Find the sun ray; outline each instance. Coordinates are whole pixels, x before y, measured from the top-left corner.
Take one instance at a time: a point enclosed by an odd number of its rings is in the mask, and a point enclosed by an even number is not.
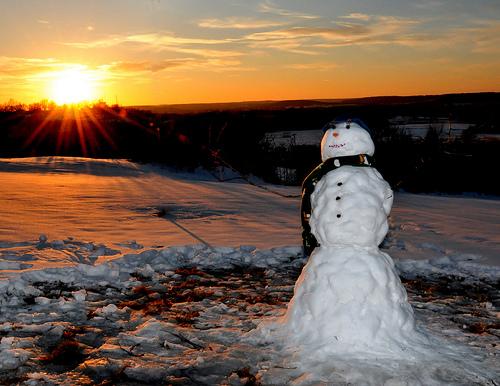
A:
[[[94,122],[90,118],[88,113],[89,109],[87,106],[83,108],[79,109],[78,114],[81,120],[86,136],[86,140],[91,154],[96,154],[100,145],[99,139],[96,133],[101,130],[96,127]]]
[[[69,126],[69,110],[65,108],[63,115],[63,117],[61,121],[61,124],[58,131],[56,147],[56,153],[59,154],[61,150],[62,147],[66,148],[68,140],[70,139],[71,129]]]
[[[42,122],[43,123],[40,123],[26,140],[24,143],[24,147],[26,148],[33,144],[34,140],[38,138],[43,132],[43,130],[52,119],[56,116],[58,112],[56,110],[52,110],[47,115]]]
[[[120,112],[117,112],[113,109],[107,106],[103,106],[104,110],[111,114],[117,118],[142,129],[151,134],[155,133],[155,129],[151,127],[148,127],[133,119],[131,119],[127,116],[126,111],[126,110],[121,110]],[[126,114],[122,114],[122,111],[125,113]]]
[[[112,150],[117,150],[117,147],[115,142],[104,127],[95,116],[93,112],[87,107],[83,109],[82,108],[82,113],[87,117],[90,119],[97,129],[108,143],[114,149]]]
[[[80,113],[78,109],[73,109],[75,121],[76,123],[78,136],[82,152],[85,157],[89,155],[88,154],[86,139],[81,118]]]

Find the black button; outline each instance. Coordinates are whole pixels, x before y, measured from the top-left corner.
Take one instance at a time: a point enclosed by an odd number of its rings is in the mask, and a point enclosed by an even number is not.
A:
[[[341,214],[337,214],[337,218],[340,218],[341,216]]]
[[[337,195],[336,200],[340,200],[341,198],[342,197],[338,196]]]
[[[342,186],[342,184],[344,183],[340,182],[336,185],[341,186]]]

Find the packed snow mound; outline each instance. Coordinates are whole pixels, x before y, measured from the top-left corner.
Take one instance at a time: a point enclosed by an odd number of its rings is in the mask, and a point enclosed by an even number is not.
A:
[[[407,300],[407,294],[398,276],[391,258],[386,254],[375,249],[369,250],[357,247],[320,247],[313,253],[304,269],[295,286],[294,296],[285,318],[289,344],[300,345],[303,351],[319,354],[342,352],[363,352],[378,351],[388,354],[400,354],[414,344],[416,338],[413,311]]]
[[[311,230],[321,246],[343,245],[376,246],[382,242],[388,230],[388,224],[387,217],[392,206],[393,194],[389,185],[375,169],[368,167],[343,166],[326,174],[317,184],[311,198],[312,211],[310,220]]]

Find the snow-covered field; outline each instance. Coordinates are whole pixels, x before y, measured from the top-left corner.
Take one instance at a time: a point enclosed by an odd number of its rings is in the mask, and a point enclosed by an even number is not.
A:
[[[390,221],[390,231],[382,248],[395,259],[421,329],[443,342],[443,351],[425,359],[416,357],[412,363],[381,358],[345,358],[304,368],[275,342],[260,342],[250,332],[262,321],[283,314],[304,261],[300,251],[299,198],[285,198],[239,181],[219,183],[209,173],[177,173],[154,166],[121,161],[56,158],[0,160],[0,384],[46,385],[135,384],[392,384],[474,384],[495,385],[500,383],[500,367],[498,363],[500,287],[500,201],[491,199],[396,194]],[[299,188],[268,187],[288,195],[299,195]]]

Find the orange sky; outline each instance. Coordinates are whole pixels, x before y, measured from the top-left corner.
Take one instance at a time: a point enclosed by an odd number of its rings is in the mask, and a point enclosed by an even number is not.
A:
[[[100,99],[125,105],[283,99],[356,97],[360,96],[430,94],[456,92],[500,91],[500,2],[491,0],[402,0],[398,1],[280,0],[129,0],[85,1],[39,0],[1,1],[2,11],[0,15],[0,103],[13,99],[28,103],[47,98],[62,102],[83,99]]]

